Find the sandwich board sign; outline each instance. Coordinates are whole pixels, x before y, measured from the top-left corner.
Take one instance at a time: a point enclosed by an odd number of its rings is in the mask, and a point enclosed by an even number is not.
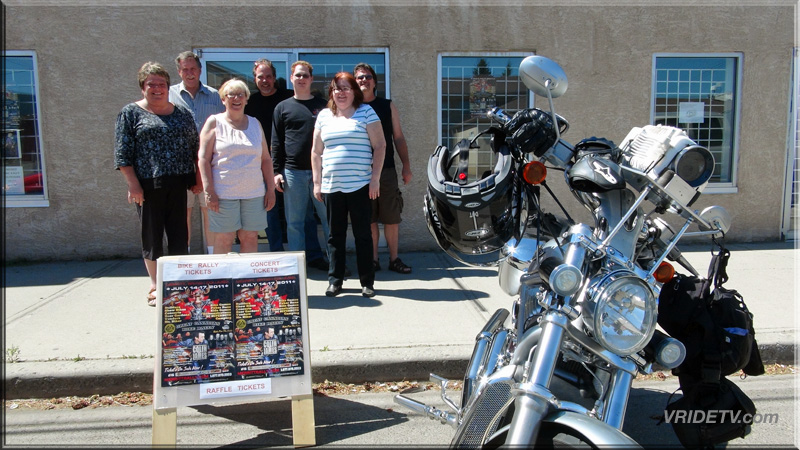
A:
[[[292,397],[294,440],[295,446],[315,445],[308,323],[305,260],[304,252],[277,252],[240,254],[167,256],[157,259],[157,290],[158,326],[153,405],[154,411],[153,444],[174,445],[177,438],[176,407],[248,403],[283,397]]]

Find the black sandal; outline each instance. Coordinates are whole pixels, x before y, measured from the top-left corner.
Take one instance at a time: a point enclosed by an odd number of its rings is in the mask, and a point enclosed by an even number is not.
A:
[[[374,272],[380,271],[381,269],[381,268],[380,264],[378,260],[374,260],[373,262],[373,266]]]
[[[395,272],[403,274],[407,274],[411,272],[412,268],[403,263],[399,257],[394,260],[389,262],[388,269]]]

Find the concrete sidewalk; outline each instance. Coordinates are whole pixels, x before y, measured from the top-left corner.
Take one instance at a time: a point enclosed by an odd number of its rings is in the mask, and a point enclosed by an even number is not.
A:
[[[145,296],[149,282],[141,259],[79,262],[73,261],[12,266],[5,268],[5,351],[4,378],[6,399],[118,393],[124,391],[152,392],[154,356],[161,348],[154,348],[158,309],[146,306]],[[352,383],[370,381],[427,380],[429,372],[460,380],[472,352],[475,336],[498,307],[510,309],[513,298],[500,291],[495,269],[463,266],[441,252],[404,253],[401,258],[414,269],[411,275],[402,275],[386,270],[387,255],[381,254],[383,270],[376,274],[376,298],[362,298],[357,277],[345,281],[343,293],[334,299],[324,296],[328,278],[323,271],[309,269],[307,284],[309,320],[309,354],[313,382],[328,380]],[[726,287],[740,291],[755,318],[756,334],[765,362],[794,363],[795,355],[798,252],[791,243],[729,244],[732,254]],[[710,245],[681,247],[688,260],[704,275],[710,259]],[[11,353],[18,362],[7,362]]]

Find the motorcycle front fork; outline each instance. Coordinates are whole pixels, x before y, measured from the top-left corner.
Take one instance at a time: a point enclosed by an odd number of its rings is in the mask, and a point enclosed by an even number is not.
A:
[[[551,310],[543,316],[541,323],[541,336],[532,356],[526,364],[524,377],[521,383],[512,389],[512,395],[516,396],[514,414],[509,429],[506,441],[506,446],[529,446],[535,443],[543,420],[552,409],[566,409],[590,415],[599,414],[604,422],[618,429],[622,427],[633,375],[625,370],[615,370],[608,390],[603,397],[602,410],[591,413],[581,406],[558,400],[550,390],[550,385],[556,366],[569,319],[566,315]]]

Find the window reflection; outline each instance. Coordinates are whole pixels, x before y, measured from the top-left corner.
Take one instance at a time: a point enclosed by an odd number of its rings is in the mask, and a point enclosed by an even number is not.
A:
[[[3,112],[3,164],[4,176],[3,193],[6,197],[7,205],[12,206],[19,200],[46,200],[46,191],[39,128],[36,63],[34,53],[22,51],[6,51],[3,56],[4,61],[3,80],[4,89]]]

